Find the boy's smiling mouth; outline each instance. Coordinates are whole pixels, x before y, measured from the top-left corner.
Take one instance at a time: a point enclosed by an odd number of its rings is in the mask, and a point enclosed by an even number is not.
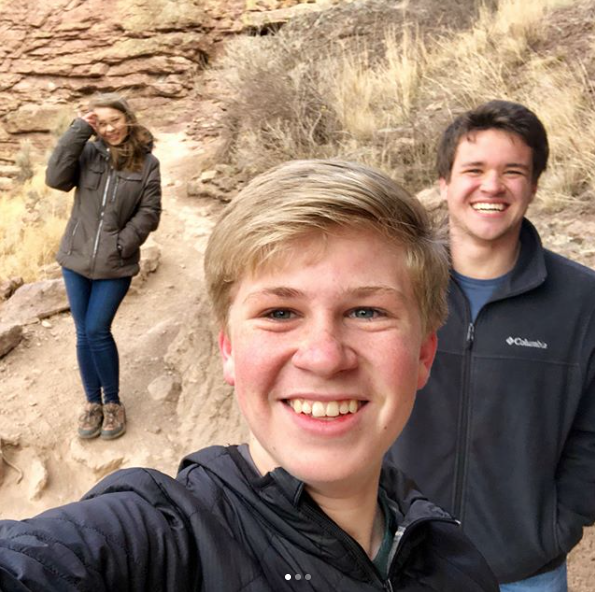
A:
[[[285,401],[287,405],[291,407],[296,414],[301,414],[308,415],[314,418],[333,418],[345,415],[357,413],[366,402],[354,399],[345,399],[330,401],[321,401],[295,398]]]

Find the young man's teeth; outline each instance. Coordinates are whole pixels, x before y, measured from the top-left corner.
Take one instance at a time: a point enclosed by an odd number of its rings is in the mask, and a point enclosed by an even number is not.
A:
[[[299,414],[302,413],[306,415],[310,415],[315,418],[332,417],[336,417],[340,415],[354,414],[360,409],[360,403],[356,400],[349,400],[333,401],[326,403],[318,401],[311,402],[306,400],[292,399],[288,402],[295,412]]]
[[[477,203],[472,205],[473,209],[481,211],[502,211],[506,208],[504,204],[488,203]]]

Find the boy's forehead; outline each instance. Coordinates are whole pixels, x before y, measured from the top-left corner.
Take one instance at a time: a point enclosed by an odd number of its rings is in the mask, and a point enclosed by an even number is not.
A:
[[[282,244],[272,253],[258,261],[237,278],[230,292],[230,304],[232,304],[242,287],[242,292],[271,293],[275,290],[279,291],[279,295],[290,296],[289,291],[301,292],[302,284],[307,285],[309,291],[316,291],[316,279],[320,271],[317,266],[322,265],[326,274],[339,275],[354,259],[363,258],[366,263],[363,267],[368,268],[367,262],[372,264],[378,251],[374,251],[374,246],[378,249],[380,244],[382,252],[394,258],[394,270],[401,269],[406,270],[406,275],[401,277],[406,283],[405,289],[409,293],[411,278],[406,263],[406,252],[403,246],[395,241],[388,239],[382,231],[363,228],[340,228],[330,232],[314,231],[295,238]],[[337,259],[334,254],[337,243],[350,251],[353,240],[353,256],[346,259]],[[355,288],[357,282],[348,281],[343,276],[341,285],[348,291]],[[367,280],[367,287],[381,287],[383,283],[372,277]],[[369,253],[364,252],[369,248]]]

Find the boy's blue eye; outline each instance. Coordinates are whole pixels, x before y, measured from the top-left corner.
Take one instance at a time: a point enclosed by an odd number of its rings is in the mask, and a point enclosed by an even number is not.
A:
[[[266,313],[265,317],[277,320],[288,320],[293,318],[294,314],[293,312],[287,309],[276,309]]]
[[[357,308],[350,312],[352,316],[358,319],[373,319],[378,317],[381,313],[377,310],[379,309],[363,307],[361,308]]]

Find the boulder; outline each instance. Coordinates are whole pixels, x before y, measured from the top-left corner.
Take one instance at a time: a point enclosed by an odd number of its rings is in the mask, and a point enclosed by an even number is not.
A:
[[[27,468],[27,478],[29,482],[28,489],[28,496],[31,501],[35,501],[40,499],[48,483],[48,472],[44,462],[39,457],[35,456],[29,464]]]
[[[19,277],[13,277],[1,282],[0,283],[0,301],[9,299],[15,291],[24,284],[23,278]]]
[[[21,325],[9,325],[0,323],[0,358],[6,355],[13,349],[19,345],[23,337],[23,330]]]
[[[173,374],[168,373],[158,377],[149,384],[148,390],[153,400],[163,402],[163,401],[174,402],[177,400],[181,391],[181,381],[179,377]]]
[[[63,279],[54,279],[24,285],[17,289],[11,298],[0,305],[0,323],[25,325],[34,323],[42,319],[67,310],[69,306]]]

